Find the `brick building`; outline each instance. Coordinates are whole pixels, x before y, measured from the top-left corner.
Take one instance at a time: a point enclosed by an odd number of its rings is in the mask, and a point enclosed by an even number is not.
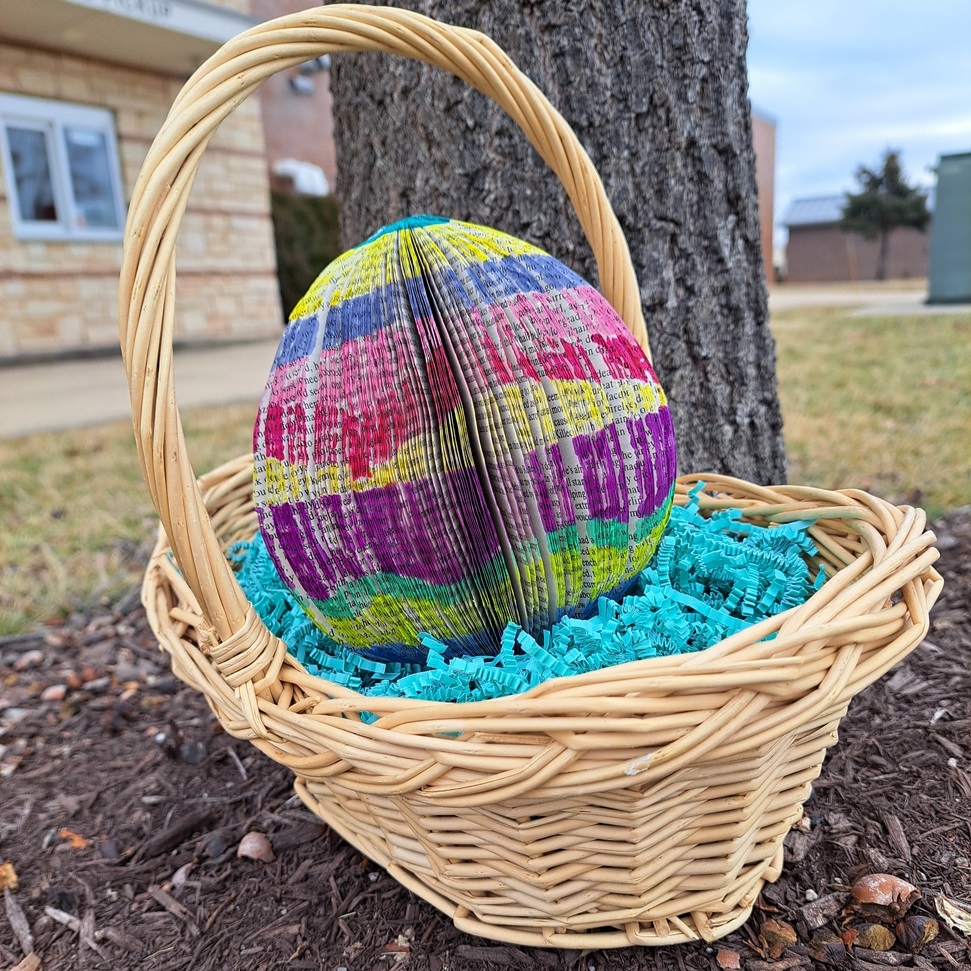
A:
[[[752,131],[756,168],[756,179],[763,264],[767,281],[772,281],[775,277],[773,252],[774,203],[776,124],[773,119],[753,108],[752,115]]]
[[[263,114],[267,161],[271,174],[281,180],[289,179],[297,190],[320,194],[333,190],[336,178],[336,161],[328,58],[322,58],[276,74],[264,81],[258,90]],[[309,0],[251,0],[251,12],[255,19],[262,21],[302,11],[309,5]],[[324,182],[319,187],[312,181],[315,174],[322,174]]]
[[[189,74],[225,41],[255,22],[304,9],[305,0],[0,0],[0,361],[63,353],[117,348],[116,294],[126,207],[143,160],[176,95]],[[280,310],[267,184],[274,174],[291,180],[300,191],[327,190],[337,177],[327,62],[311,62],[271,77],[224,122],[206,149],[179,233],[175,340],[237,339],[279,334]],[[756,111],[753,116],[763,255],[771,279],[775,122]]]
[[[117,347],[117,287],[126,206],[144,157],[184,81],[220,44],[253,23],[245,0],[0,0],[0,360]],[[223,123],[205,152],[181,227],[177,257],[176,340],[245,338],[279,333],[280,312],[268,194],[268,179],[259,98],[250,98]]]
[[[860,234],[844,232],[839,226],[844,195],[793,200],[782,222],[788,227],[785,279],[789,282],[813,282],[866,281],[875,279],[879,244],[877,240],[868,240]],[[888,279],[926,278],[928,263],[928,233],[906,227],[898,227],[890,232],[886,274]]]

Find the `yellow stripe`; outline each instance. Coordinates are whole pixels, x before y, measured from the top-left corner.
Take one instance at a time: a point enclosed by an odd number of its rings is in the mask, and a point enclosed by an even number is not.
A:
[[[349,466],[345,463],[329,463],[316,465],[311,476],[306,466],[293,464],[267,456],[265,470],[266,492],[265,505],[269,507],[299,502],[306,502],[323,495],[332,495],[350,491],[362,491],[402,482],[415,482],[431,477],[433,473],[429,463],[432,453],[419,439],[414,438],[405,442],[393,459],[373,467],[370,476],[352,479]],[[473,463],[471,451],[456,455],[450,450],[442,450],[444,472],[454,472],[469,468]]]
[[[425,631],[447,631],[449,637],[461,637],[481,632],[482,624],[478,615],[464,613],[445,601],[405,597],[391,597],[380,594],[371,598],[356,617],[350,618],[328,616],[326,600],[315,603],[326,625],[325,631],[338,641],[360,649],[375,645],[375,641],[387,640],[417,643],[419,633]]]
[[[614,385],[618,406],[612,407],[605,386],[581,379],[549,379],[555,390],[564,431],[570,437],[600,431],[606,426],[658,410],[667,402],[659,386],[640,382],[619,382]],[[541,438],[547,442],[555,441],[559,436],[548,396],[542,384],[526,380],[523,385],[505,384],[475,396],[474,403],[478,412],[481,407],[504,416],[514,428],[521,447],[528,451],[535,447],[535,438],[529,424],[527,404],[531,405],[541,429]]]
[[[460,263],[480,263],[500,260],[505,257],[533,254],[544,255],[544,251],[522,240],[473,224],[452,222],[404,230],[380,236],[367,245],[346,252],[324,269],[292,312],[291,319],[307,316],[319,310],[324,304],[333,307],[352,299],[372,293],[397,279],[406,279],[419,275],[428,269],[439,270]],[[395,246],[400,246],[401,258],[395,256]],[[420,247],[416,244],[415,233],[420,234]]]

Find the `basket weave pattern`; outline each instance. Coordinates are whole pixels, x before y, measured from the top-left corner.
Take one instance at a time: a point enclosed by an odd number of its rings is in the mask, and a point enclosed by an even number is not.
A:
[[[654,659],[546,683],[524,695],[458,706],[362,696],[306,674],[252,618],[240,635],[253,656],[272,654],[273,681],[256,691],[256,711],[247,711],[245,667],[222,676],[217,659],[234,653],[234,644],[218,643],[191,589],[173,563],[164,534],[151,561],[144,590],[149,617],[180,678],[204,693],[225,728],[295,770],[297,793],[314,812],[408,887],[446,912],[462,930],[511,942],[581,948],[716,939],[745,921],[763,883],[779,876],[783,837],[797,818],[851,698],[920,643],[940,582],[930,563],[937,557],[920,511],[896,508],[863,493],[833,493],[796,487],[760,488],[735,480],[711,477],[701,508],[739,507],[758,524],[819,517],[811,531],[831,578],[805,606],[766,621],[698,654]],[[206,506],[224,544],[251,537],[256,527],[251,491],[251,458],[246,455],[201,479]],[[676,502],[684,502],[694,479],[681,479]],[[357,720],[361,710],[382,715],[375,725]]]
[[[920,643],[941,584],[923,513],[853,491],[839,493],[791,486],[768,488],[708,475],[702,509],[738,508],[759,524],[813,518],[812,535],[829,579],[807,604],[749,628],[698,654],[657,658],[549,682],[521,695],[462,705],[365,696],[309,675],[266,628],[243,595],[223,554],[228,544],[255,534],[251,456],[242,457],[195,481],[173,392],[174,240],[200,155],[220,120],[266,76],[332,50],[384,50],[422,59],[451,71],[497,100],[521,127],[567,188],[598,261],[604,293],[646,348],[636,281],[619,227],[590,161],[561,117],[487,38],[400,10],[334,5],[264,24],[227,43],[185,86],[149,153],[130,206],[120,296],[122,344],[130,382],[137,446],[163,529],[142,590],[150,621],[178,677],[204,694],[224,728],[294,770],[297,792],[313,811],[406,886],[451,916],[461,930],[509,942],[581,949],[719,938],[747,919],[762,884],[780,873],[783,837],[797,817],[851,699]],[[677,501],[685,503],[691,477],[679,482]],[[380,716],[367,725],[361,711]]]

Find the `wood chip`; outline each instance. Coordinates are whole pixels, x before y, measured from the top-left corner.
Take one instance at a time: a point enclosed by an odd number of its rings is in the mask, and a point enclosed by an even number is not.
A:
[[[5,886],[4,891],[4,897],[6,916],[21,949],[25,955],[30,955],[34,948],[34,943],[29,923],[15,896]]]
[[[326,826],[322,823],[312,823],[308,824],[298,824],[287,828],[273,835],[272,844],[273,850],[278,856],[285,851],[318,840],[326,831]]]
[[[886,689],[897,695],[906,697],[921,693],[928,687],[928,682],[916,676],[907,665],[902,665],[886,683]]]
[[[186,923],[192,936],[198,936],[200,931],[194,920],[194,914],[160,887],[153,885],[148,888],[149,895],[172,915]]]
[[[228,746],[226,750],[228,755],[235,765],[241,776],[245,782],[248,778],[247,770],[232,746]]]
[[[143,949],[142,942],[133,936],[113,927],[106,927],[103,932],[104,938],[116,946],[126,951],[139,952]]]
[[[862,948],[854,948],[854,960],[858,963],[865,961],[872,965],[884,968],[888,967],[897,967],[909,964],[912,956],[894,951],[883,952]]]
[[[84,921],[80,920],[72,915],[51,906],[45,906],[45,913],[54,920],[78,934],[81,942],[99,955],[103,960],[107,960],[108,956],[103,948],[98,945],[97,940],[103,937],[102,932],[96,930],[94,924],[94,910],[88,910],[85,915]]]
[[[937,953],[947,961],[951,967],[960,968],[961,966],[949,952],[949,951],[939,946]]]
[[[890,840],[900,857],[909,864],[912,860],[912,852],[902,824],[900,820],[896,815],[889,813],[884,813],[883,818]]]
[[[792,969],[811,967],[811,960],[808,956],[798,955],[790,955],[774,960],[749,960],[745,965],[745,971],[792,971]]]
[[[72,915],[51,906],[45,906],[45,913],[55,921],[67,927],[77,933],[80,932],[80,920]]]
[[[292,875],[288,878],[287,883],[288,887],[294,884],[299,883],[305,878],[313,863],[313,859],[307,856],[299,865]]]
[[[719,947],[716,952],[716,961],[718,968],[724,971],[738,971],[741,967],[741,957],[738,951],[729,948]]]
[[[813,833],[805,833],[793,830],[785,838],[784,843],[786,854],[786,862],[790,864],[800,863],[806,858],[809,852],[818,840],[818,835]]]
[[[821,927],[838,914],[846,905],[850,898],[848,893],[834,893],[823,896],[799,909],[799,916],[810,930],[815,930]]]
[[[454,952],[456,958],[487,962],[506,966],[528,961],[527,955],[522,951],[516,948],[505,946],[494,947],[474,945],[459,945]]]
[[[214,807],[197,811],[189,814],[147,840],[138,848],[134,855],[135,860],[149,859],[167,853],[174,849],[194,833],[209,826],[218,817],[218,810]]]
[[[108,956],[106,952],[96,941],[95,915],[93,909],[88,909],[80,923],[79,936],[82,943],[96,953],[105,961]]]
[[[10,971],[40,971],[41,967],[41,962],[36,953],[31,952],[19,963],[10,969]]]
[[[153,885],[148,888],[148,893],[170,913],[182,920],[192,920],[192,915],[190,911],[159,886]]]

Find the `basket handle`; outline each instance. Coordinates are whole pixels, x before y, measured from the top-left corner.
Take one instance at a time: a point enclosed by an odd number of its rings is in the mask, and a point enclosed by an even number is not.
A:
[[[328,52],[373,51],[400,54],[449,71],[498,103],[518,125],[563,184],[595,256],[604,293],[646,352],[648,347],[637,282],[624,236],[595,168],[568,124],[538,89],[494,42],[479,32],[443,24],[408,10],[347,4],[317,8],[263,23],[231,39],[195,72],[178,95],[143,164],[131,200],[125,234],[119,296],[120,339],[129,382],[136,442],[144,476],[178,563],[213,629],[213,657],[226,679],[250,696],[253,719],[260,721],[251,690],[254,679],[262,690],[279,663],[282,647],[256,617],[224,557],[191,468],[174,392],[172,347],[174,317],[176,236],[202,153],[220,122],[268,76]],[[262,651],[252,652],[252,626],[264,631]]]

